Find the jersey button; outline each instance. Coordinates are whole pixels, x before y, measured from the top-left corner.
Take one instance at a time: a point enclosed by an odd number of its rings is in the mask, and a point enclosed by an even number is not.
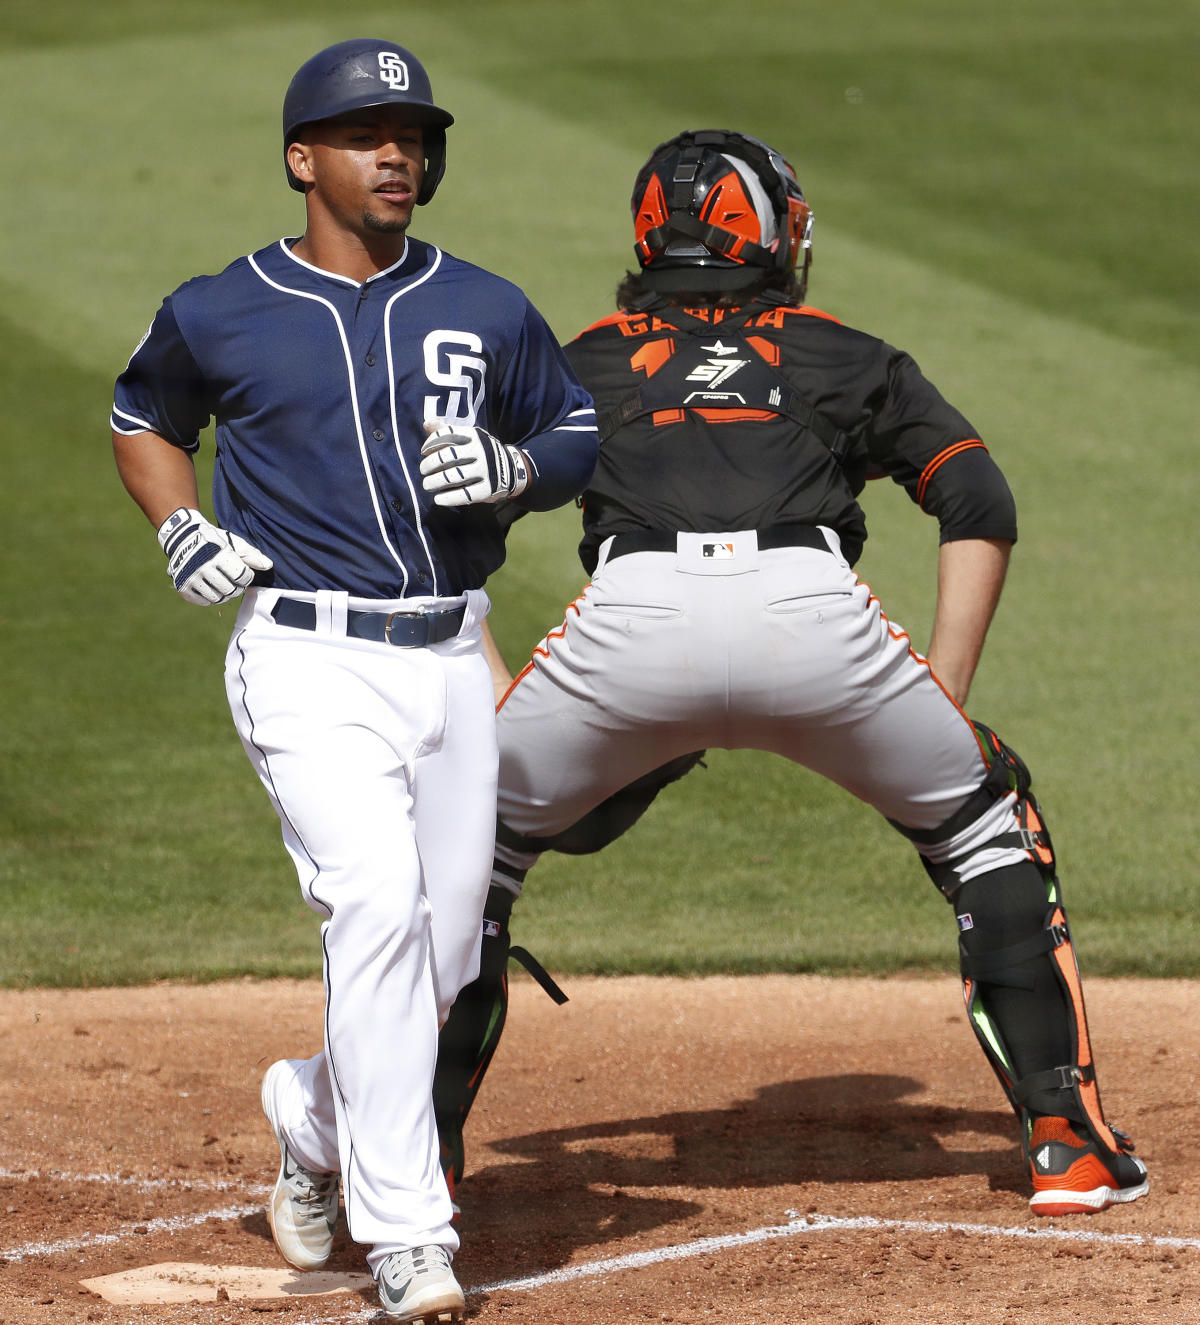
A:
[[[400,499],[392,499],[391,506],[396,513],[402,513],[404,508],[403,503]]]
[[[384,439],[384,435],[383,431],[379,429],[374,429],[372,435],[376,441],[381,441]]]
[[[418,571],[416,578],[422,584],[428,584],[429,578],[424,571]]]
[[[365,362],[367,366],[374,366],[376,362],[376,357],[372,354],[368,354],[366,357]]]

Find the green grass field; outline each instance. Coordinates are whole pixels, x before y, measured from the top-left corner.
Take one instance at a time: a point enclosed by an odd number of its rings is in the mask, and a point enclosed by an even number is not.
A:
[[[152,532],[119,487],[106,440],[111,383],[166,292],[302,224],[302,202],[284,185],[277,120],[286,79],[313,50],[351,35],[393,36],[426,60],[439,101],[454,111],[447,180],[414,231],[521,283],[564,339],[610,309],[614,284],[632,259],[626,201],[634,172],[655,144],[685,127],[735,127],[772,141],[793,159],[816,214],[812,302],[909,350],[986,438],[1017,492],[1023,534],[971,705],[1028,758],[1051,823],[1083,961],[1091,972],[1184,975],[1197,973],[1195,771],[1195,433],[1200,410],[1194,222],[1198,207],[1197,0],[978,3],[763,0],[712,13],[685,0],[362,5],[348,24],[313,0],[193,0],[6,0],[1,20],[0,395],[3,404],[2,721],[0,728],[0,984],[81,984],[317,972],[316,920],[302,905],[271,811],[244,758],[226,712],[219,672],[233,612],[190,608],[171,592]],[[570,972],[952,969],[951,919],[908,848],[866,809],[800,770],[753,752],[713,752],[708,767],[668,790],[637,830],[596,858],[547,858],[531,878],[515,931],[550,967]],[[583,583],[569,509],[517,525],[507,567],[492,581],[497,639],[515,667]],[[866,495],[873,535],[859,570],[923,646],[930,617],[937,529],[889,485]]]

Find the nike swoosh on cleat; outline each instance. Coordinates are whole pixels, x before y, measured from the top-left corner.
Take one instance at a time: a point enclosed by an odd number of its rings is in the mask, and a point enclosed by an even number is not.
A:
[[[402,1302],[412,1281],[411,1278],[396,1290],[389,1284],[384,1284],[384,1291],[388,1297],[393,1299],[395,1304],[398,1305]]]

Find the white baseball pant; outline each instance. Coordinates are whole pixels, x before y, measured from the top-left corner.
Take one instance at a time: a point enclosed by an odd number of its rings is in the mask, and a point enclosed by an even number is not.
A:
[[[703,748],[747,748],[775,752],[829,778],[891,819],[914,829],[937,829],[983,782],[987,767],[971,724],[841,555],[836,533],[822,529],[829,550],[804,546],[758,549],[755,532],[680,533],[675,552],[635,552],[609,560],[607,540],[591,583],[566,613],[564,624],[544,638],[499,709],[500,817],[515,832],[543,838],[562,831],[615,792],[673,758]],[[937,861],[976,851],[963,878],[1027,858],[1019,849],[986,847],[996,836],[1017,827],[1009,795],[949,841],[918,848]],[[500,845],[497,858],[525,869],[538,857]]]
[[[279,593],[253,589],[245,595],[226,657],[227,692],[238,733],[278,815],[307,905],[325,917],[321,932],[326,1000],[324,1051],[296,1066],[290,1115],[283,1119],[286,1142],[301,1164],[316,1171],[341,1173],[350,1236],[371,1246],[367,1259],[373,1272],[391,1251],[432,1243],[457,1250],[450,1198],[441,1172],[431,1096],[438,1030],[459,990],[478,975],[482,920],[494,839],[496,760],[493,689],[479,631],[489,604],[483,591],[468,592],[466,617],[458,637],[426,647],[407,649],[346,636],[346,609],[390,611],[449,605],[446,600],[369,601],[334,593],[287,595],[316,603],[315,631],[281,626],[269,615]]]

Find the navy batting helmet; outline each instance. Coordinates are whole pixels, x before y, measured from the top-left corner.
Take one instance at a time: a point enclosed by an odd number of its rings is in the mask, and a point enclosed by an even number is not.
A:
[[[636,178],[632,200],[636,252],[647,288],[665,291],[731,290],[743,288],[762,280],[766,272],[795,272],[803,288],[810,258],[812,215],[791,166],[779,153],[754,137],[724,130],[688,131],[657,147]]]
[[[283,108],[284,152],[304,125],[337,116],[349,111],[388,104],[402,105],[411,110],[414,122],[423,128],[426,171],[416,202],[421,205],[430,201],[444,173],[446,156],[445,128],[454,122],[452,115],[433,103],[430,79],[415,55],[393,42],[370,39],[352,39],[331,46],[311,57],[295,74],[286,92]],[[290,187],[303,192],[303,187],[286,164],[285,169]]]

